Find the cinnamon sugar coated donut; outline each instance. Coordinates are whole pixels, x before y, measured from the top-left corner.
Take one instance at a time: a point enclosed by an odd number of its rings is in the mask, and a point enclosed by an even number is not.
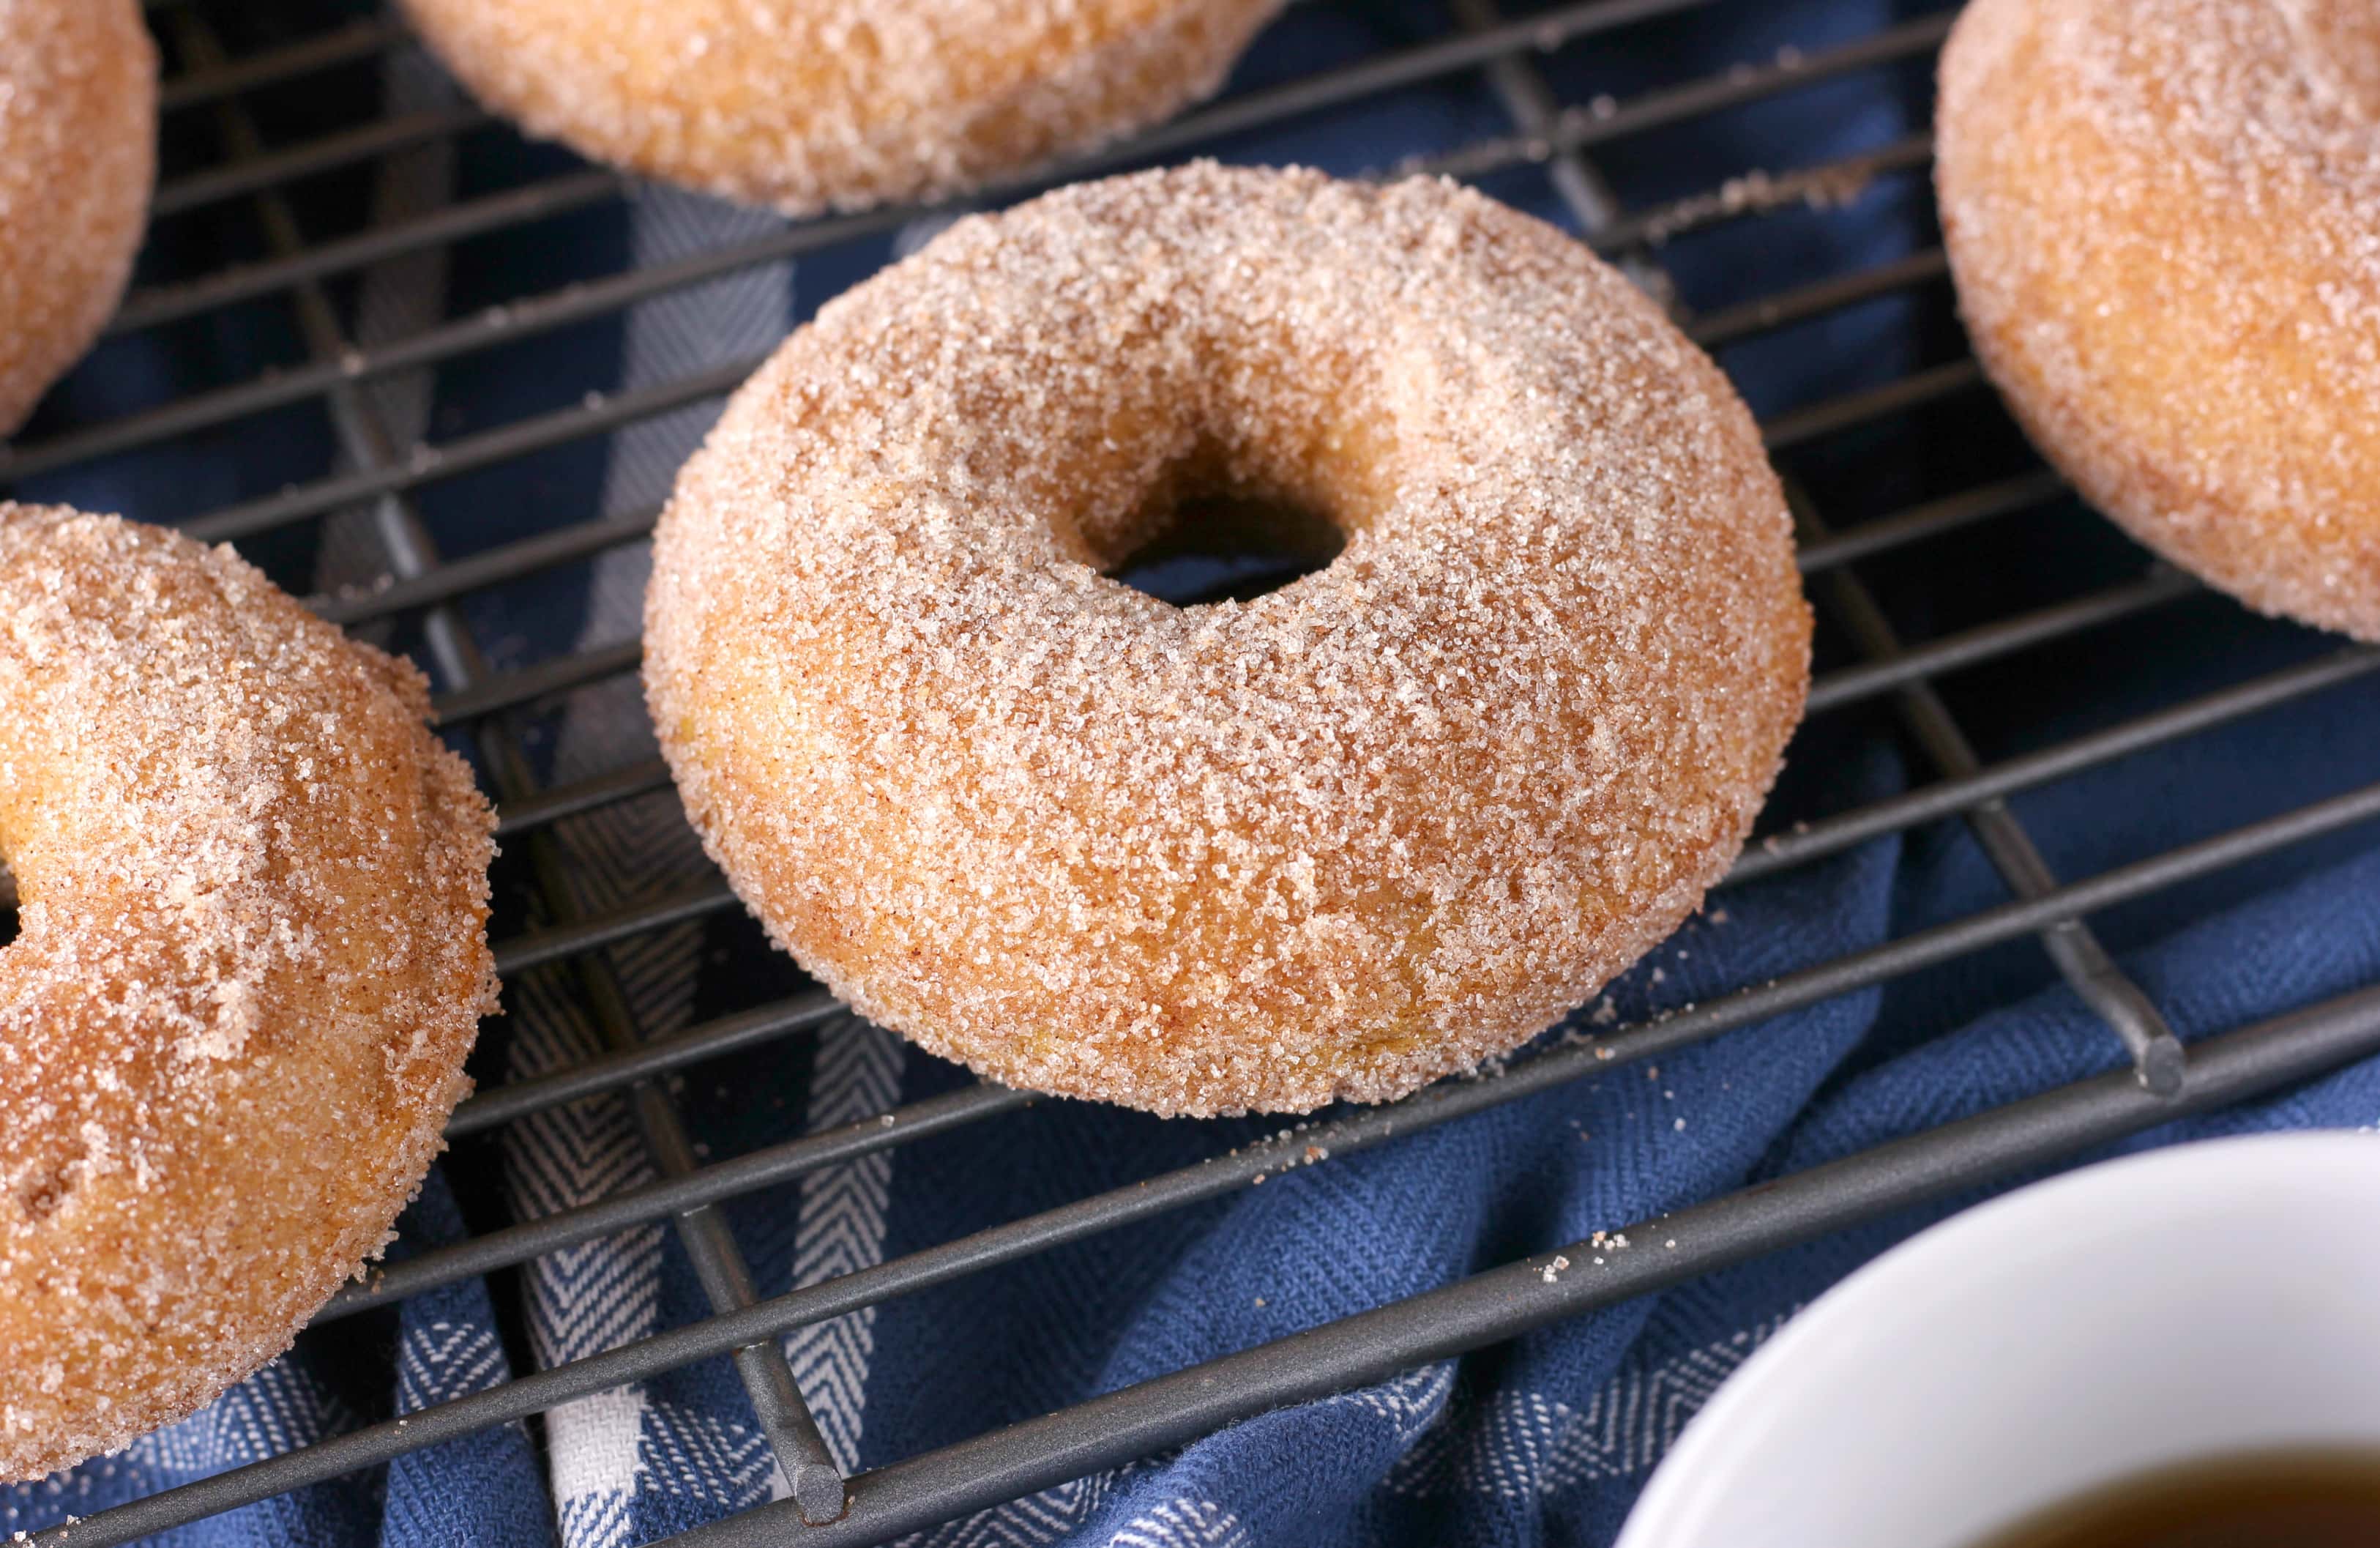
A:
[[[998,216],[971,218],[828,306],[742,389],[681,481],[659,530],[646,619],[648,698],[680,792],[712,856],[778,942],[861,1013],[1003,1083],[1175,1114],[1307,1110],[1339,1097],[1382,1101],[1515,1046],[1577,1006],[1682,921],[1737,853],[1804,702],[1810,635],[1782,496],[1751,419],[1715,366],[1618,274],[1557,230],[1445,181],[1359,187],[1318,175],[1196,165],[1068,188]],[[1189,499],[1220,492],[1325,515],[1346,539],[1330,566],[1251,602],[1175,607],[1106,577]]]
[[[2380,8],[2363,0],[1976,0],[1959,19],[1942,59],[1937,175],[1948,251],[1976,352],[2034,440],[2088,498],[2148,546],[2259,609],[2380,640]]]
[[[533,133],[636,172],[797,215],[955,193],[1153,124],[1219,89],[1236,56],[1284,0],[403,0],[420,34],[476,95]]]
[[[0,247],[0,436],[16,430],[48,386],[84,353],[116,307],[142,238],[154,173],[157,62],[136,0],[0,0],[0,226],[9,237]]]
[[[381,1246],[438,1149],[480,1016],[494,1007],[484,907],[492,818],[462,763],[431,737],[420,675],[314,618],[231,552],[114,518],[0,504],[0,844],[18,883],[21,932],[0,955],[0,1479],[33,1478],[181,1418],[289,1346],[301,1323]]]

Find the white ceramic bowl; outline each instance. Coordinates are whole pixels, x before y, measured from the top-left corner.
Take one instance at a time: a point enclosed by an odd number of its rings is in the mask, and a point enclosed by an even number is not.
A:
[[[1618,1548],[1964,1548],[2047,1504],[2128,1474],[2208,1455],[2305,1444],[2380,1444],[2380,1137],[2336,1132],[2266,1136],[2168,1148],[2067,1174],[1980,1205],[1888,1251],[1818,1299],[1751,1359],[1691,1423],[1654,1477],[1619,1538]]]

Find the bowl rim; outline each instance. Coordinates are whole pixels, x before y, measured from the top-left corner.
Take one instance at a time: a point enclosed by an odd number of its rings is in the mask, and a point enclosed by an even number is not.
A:
[[[1975,1283],[1961,1268],[1981,1261],[2034,1267],[2072,1261],[2090,1245],[2082,1236],[2058,1237],[2121,1205],[2137,1220],[2188,1221],[2247,1198],[2271,1204],[2279,1189],[2359,1191],[2380,1208],[2380,1136],[2367,1129],[2325,1128],[2240,1135],[2168,1144],[2071,1169],[2008,1191],[1948,1217],[1889,1248],[1823,1292],[1754,1351],[1693,1418],[1659,1463],[1623,1524],[1613,1548],[1676,1548],[1714,1483],[1744,1466],[1775,1421],[1815,1372],[1840,1369],[1834,1353],[1876,1307],[1934,1303],[1947,1286]]]

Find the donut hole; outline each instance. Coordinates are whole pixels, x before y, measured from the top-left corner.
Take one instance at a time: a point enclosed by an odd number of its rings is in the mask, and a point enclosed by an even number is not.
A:
[[[1369,527],[1385,500],[1365,470],[1373,465],[1359,456],[1318,456],[1314,448],[1257,425],[1254,435],[1203,429],[1189,451],[1172,459],[1122,518],[1079,533],[1097,569],[1121,584],[1181,607],[1256,599],[1326,567],[1343,551],[1350,533]]]
[[[1346,536],[1335,520],[1320,512],[1284,501],[1229,494],[1206,494],[1175,500],[1156,525],[1156,530],[1105,572],[1123,585],[1178,606],[1186,607],[1229,600],[1250,601],[1327,567],[1343,548]]]
[[[4,854],[0,854],[0,949],[17,940],[20,929],[18,907],[18,897],[16,881]]]

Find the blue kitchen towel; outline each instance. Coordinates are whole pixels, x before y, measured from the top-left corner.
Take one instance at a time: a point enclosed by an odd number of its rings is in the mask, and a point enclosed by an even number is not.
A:
[[[2021,940],[1725,1036],[787,1335],[784,1346],[838,1458],[868,1469],[2121,1065],[2115,1039],[2058,981],[2036,943]],[[1366,1390],[1261,1416],[1156,1459],[1066,1484],[921,1535],[933,1545],[1606,1544],[1680,1426],[1764,1337],[1834,1280],[1964,1199],[1842,1233]],[[309,1331],[294,1351],[188,1420],[51,1480],[0,1492],[0,1531],[39,1529],[702,1317],[710,1305],[673,1233],[658,1223]],[[719,1359],[186,1527],[160,1540],[193,1547],[642,1543],[783,1492],[735,1372]],[[1164,1122],[1081,1103],[1046,1103],[732,1201],[725,1210],[763,1295],[821,1281],[1184,1166],[1281,1127],[1278,1121]],[[400,441],[447,443],[605,393],[648,391],[765,348],[832,294],[938,228],[912,227],[735,272],[566,330],[365,384],[369,407]],[[2107,910],[2092,922],[2186,1039],[2237,1027],[2380,979],[2380,833],[2367,826]],[[2054,869],[2078,878],[2357,786],[2373,776],[2380,686],[2363,680],[2032,791],[2012,803]],[[1585,1031],[1702,1001],[2004,902],[2008,893],[1964,827],[1945,823],[1727,890],[1577,1019]],[[2004,758],[2314,656],[2336,643],[2203,597],[1956,678],[1946,689],[1985,759]],[[768,236],[776,220],[660,189],[377,266],[333,297],[363,348],[565,285]],[[1925,123],[1923,63],[1815,78],[1715,117],[1647,129],[1597,153],[1599,168],[1632,209],[1732,184],[1718,205],[1764,200],[1748,169],[1776,172],[1901,144]],[[961,1087],[965,1074],[847,1019],[687,1073],[672,1092],[712,1160]],[[701,402],[424,486],[421,517],[449,557],[657,502],[717,407]],[[1912,256],[1935,241],[1923,177],[1900,175],[1675,237],[1658,254],[1685,315]],[[2141,574],[2145,559],[2087,511],[2063,502],[1864,567],[1912,638],[1933,637]],[[624,1102],[577,1103],[457,1146],[405,1219],[396,1260],[505,1220],[578,1205],[654,1175]],[[1563,101],[1591,104],[1736,67],[1807,60],[1925,10],[1888,0],[1735,0],[1565,50],[1542,61]],[[328,420],[303,403],[204,435],[29,481],[18,493],[166,521],[258,496],[339,466]],[[1755,408],[1771,416],[1957,357],[1958,335],[1940,286],[1900,290],[1720,350]],[[1844,525],[2030,465],[1986,395],[1789,453],[1817,506]],[[111,342],[45,408],[29,443],[305,359],[284,303],[271,299]],[[1223,143],[1230,158],[1372,171],[1511,130],[1484,80],[1468,74],[1402,87]],[[661,1036],[800,985],[739,915],[644,934],[607,955],[638,1032]],[[463,602],[463,615],[498,671],[634,638],[646,559],[635,545]],[[554,174],[569,158],[494,131],[409,149],[299,201],[300,218],[397,220]],[[557,825],[577,909],[606,910],[674,892],[708,873],[667,790]],[[1817,716],[1797,741],[1767,826],[1819,819],[1930,779],[1879,710]],[[1451,24],[1425,0],[1318,0],[1291,7],[1240,69],[1245,91],[1444,34]],[[528,763],[550,783],[596,775],[652,753],[635,683],[621,677],[517,719]],[[483,1081],[538,1075],[603,1045],[573,978],[532,971],[514,982],[474,1064]],[[2135,1139],[2121,1149],[2240,1130],[2380,1122],[2380,1062]],[[382,567],[368,509],[249,549],[297,591],[369,585]],[[221,211],[161,225],[146,263],[156,281],[214,271],[257,237]],[[430,112],[456,99],[436,69],[399,55],[367,81],[386,112]],[[295,89],[267,105],[281,140],[352,124],[356,104]],[[222,19],[251,43],[320,29],[325,5],[284,0]],[[1576,228],[1540,165],[1488,175],[1488,191]],[[516,857],[500,863],[501,932],[536,925]],[[423,654],[418,627],[378,625],[375,636]]]

